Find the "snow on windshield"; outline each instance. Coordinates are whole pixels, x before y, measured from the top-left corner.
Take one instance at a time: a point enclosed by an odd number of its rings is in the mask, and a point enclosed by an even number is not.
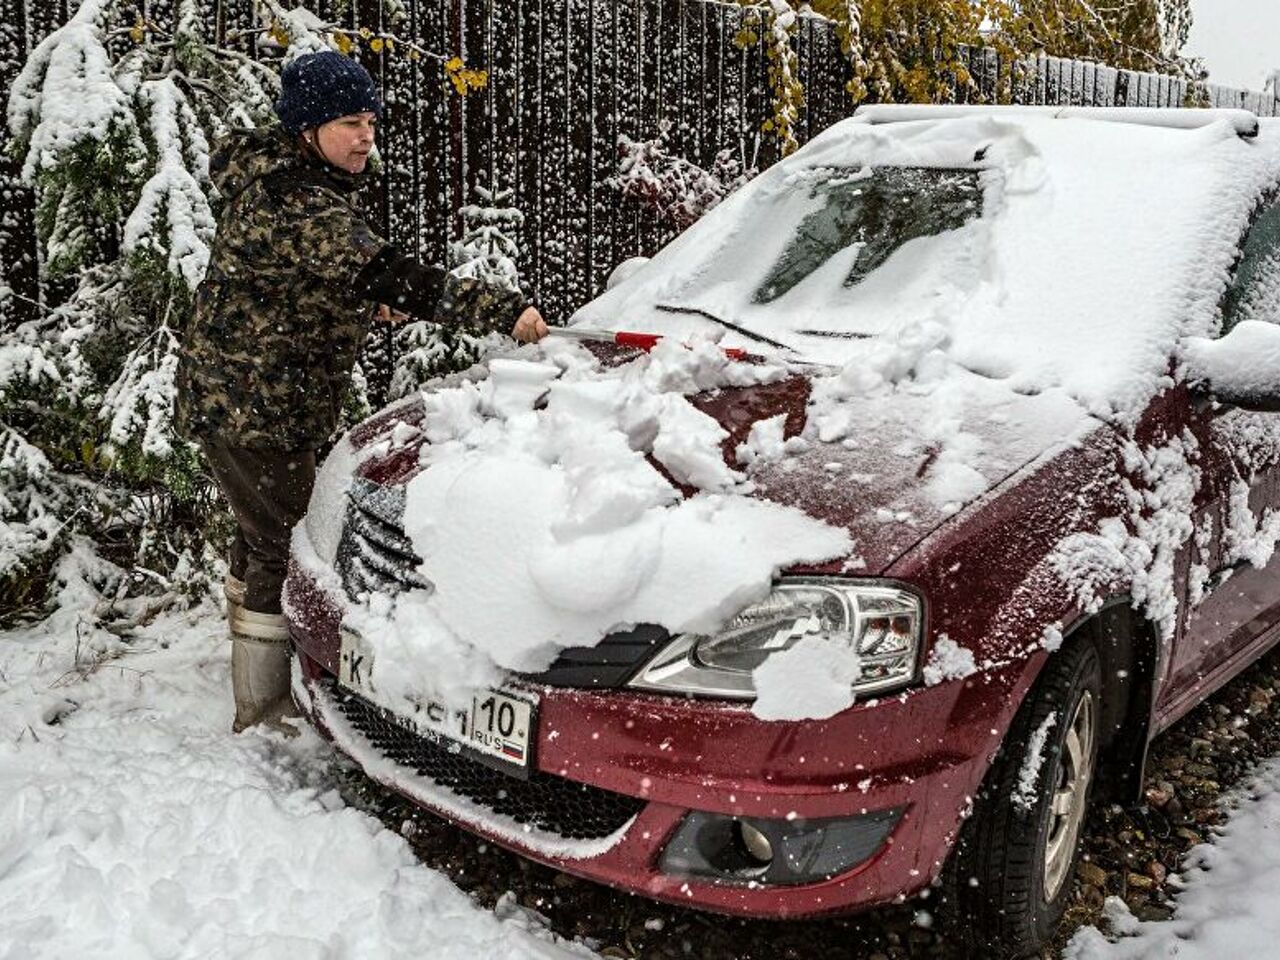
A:
[[[882,363],[904,343],[930,339],[941,363],[1002,381],[1021,394],[1060,388],[1094,414],[1132,418],[1165,381],[1180,337],[1210,334],[1240,233],[1280,154],[1272,138],[1244,142],[1225,123],[1187,131],[1113,123],[1020,116],[1010,119],[983,117],[874,126],[855,119],[838,124],[726,201],[629,279],[579,311],[573,322],[616,329],[654,329],[683,336],[723,321],[741,329],[725,341],[760,351],[772,344],[794,354],[839,365]],[[926,356],[908,345],[909,360]]]
[[[377,642],[372,675],[378,700],[388,707],[428,697],[460,702],[477,688],[501,684],[508,671],[536,672],[548,667],[562,648],[593,644],[612,631],[647,622],[677,632],[712,630],[735,612],[766,595],[780,568],[844,557],[853,546],[847,533],[785,505],[749,497],[748,478],[727,465],[720,446],[727,435],[716,421],[690,404],[685,395],[717,387],[760,383],[786,376],[782,367],[731,363],[716,345],[705,340],[688,348],[670,340],[622,368],[602,370],[594,356],[576,345],[553,341],[527,354],[551,361],[491,360],[489,379],[423,394],[421,472],[407,484],[404,526],[434,591],[415,590],[393,598],[378,594],[348,609],[345,624]]]

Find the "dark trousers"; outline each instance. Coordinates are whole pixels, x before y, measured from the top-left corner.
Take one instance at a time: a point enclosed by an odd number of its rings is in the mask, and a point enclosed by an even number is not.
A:
[[[314,483],[316,470],[315,450],[285,451],[231,447],[209,443],[201,444],[220,490],[232,509],[237,525],[229,556],[231,574],[246,582],[245,609],[261,613],[281,614],[281,593],[286,573],[292,529],[305,513]]]

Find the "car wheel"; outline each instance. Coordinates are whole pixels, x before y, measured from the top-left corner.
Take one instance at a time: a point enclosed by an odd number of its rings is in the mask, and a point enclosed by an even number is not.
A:
[[[1022,706],[993,765],[948,866],[944,893],[953,928],[985,957],[1020,958],[1035,955],[1053,936],[1069,897],[1080,850],[1080,839],[1097,767],[1100,743],[1101,671],[1098,655],[1092,643],[1077,641],[1054,654]]]

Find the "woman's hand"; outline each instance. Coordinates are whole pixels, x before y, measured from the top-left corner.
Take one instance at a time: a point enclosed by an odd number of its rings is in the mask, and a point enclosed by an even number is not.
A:
[[[538,310],[531,306],[523,311],[512,330],[511,335],[514,339],[526,343],[535,343],[549,334],[548,327]]]

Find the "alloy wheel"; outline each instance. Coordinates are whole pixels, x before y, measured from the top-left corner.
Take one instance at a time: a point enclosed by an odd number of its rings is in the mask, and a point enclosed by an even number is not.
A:
[[[1094,695],[1086,689],[1077,703],[1055,771],[1049,826],[1045,838],[1043,896],[1047,903],[1056,898],[1067,878],[1073,862],[1080,830],[1086,810],[1090,783],[1093,777],[1096,752],[1096,712]]]

